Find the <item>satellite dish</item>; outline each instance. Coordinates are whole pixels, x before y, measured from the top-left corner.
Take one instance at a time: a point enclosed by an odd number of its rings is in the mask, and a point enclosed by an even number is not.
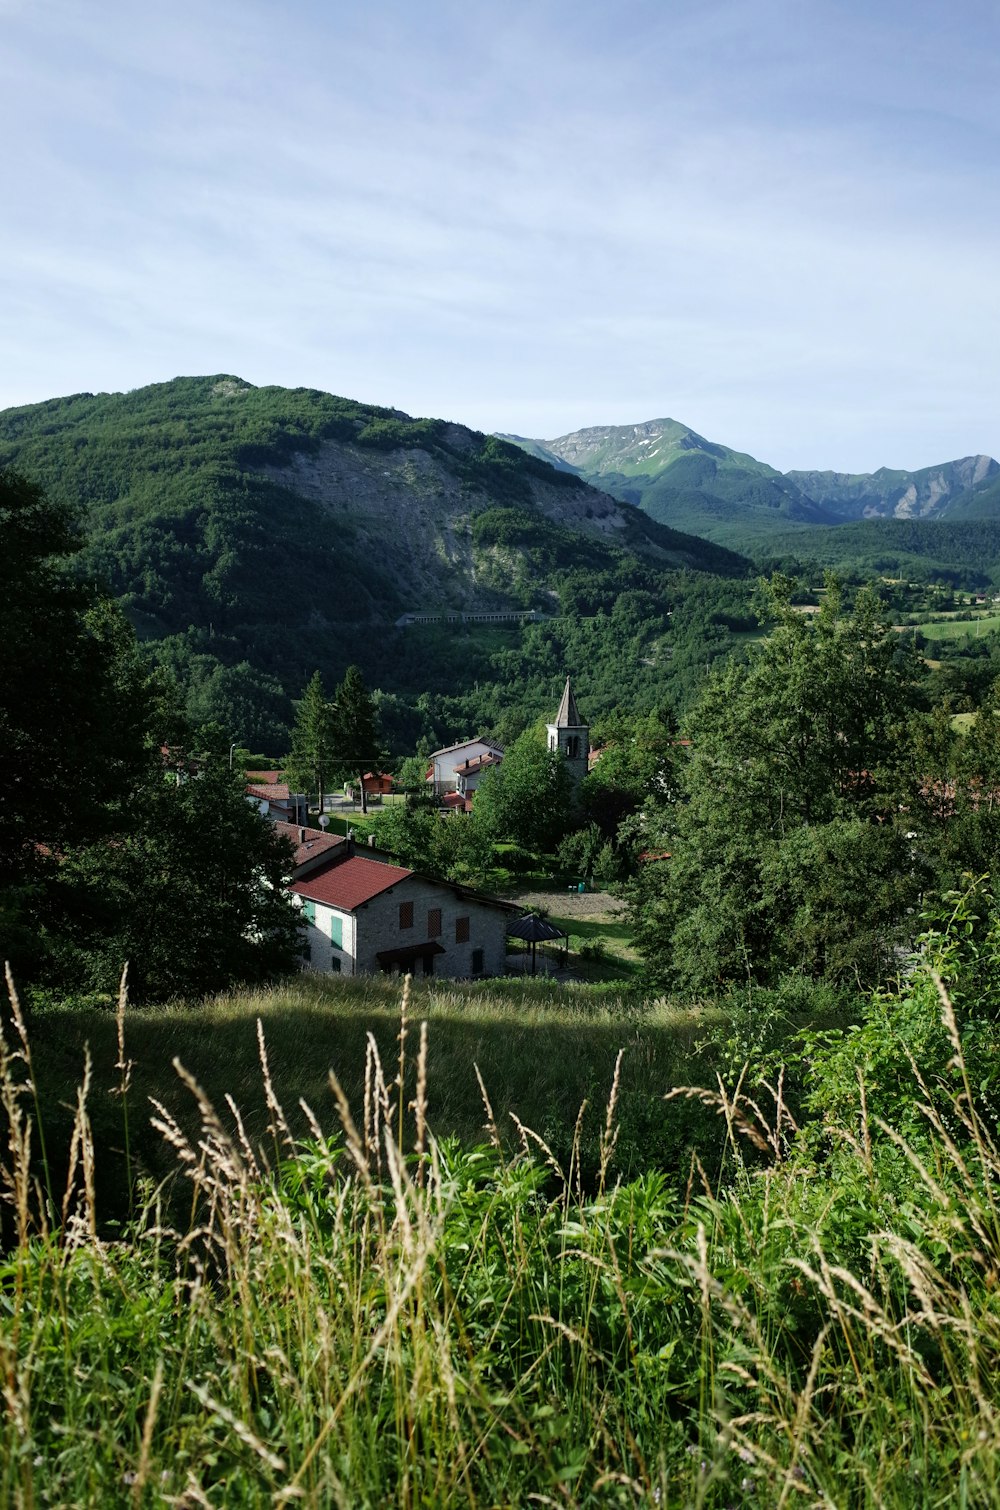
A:
[[[320,815],[319,819],[318,819],[320,827],[325,831],[329,825],[330,821],[329,817],[325,813]]]

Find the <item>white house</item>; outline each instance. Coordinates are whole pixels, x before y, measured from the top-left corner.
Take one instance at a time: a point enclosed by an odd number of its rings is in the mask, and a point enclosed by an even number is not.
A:
[[[263,815],[273,820],[295,824],[305,824],[308,808],[306,794],[291,792],[287,784],[275,780],[248,780],[246,787],[247,800]],[[270,777],[278,773],[250,773]]]
[[[452,883],[437,880],[398,866],[355,853],[351,844],[334,853],[324,868],[306,876],[297,872],[288,889],[297,897],[307,920],[308,969],[355,975],[387,971],[457,978],[502,975],[506,967],[506,922],[521,909]]]
[[[495,741],[487,738],[477,738],[467,740],[434,752],[429,758],[426,780],[433,785],[434,795],[439,796],[459,789],[459,768],[469,768],[471,763],[489,757],[489,764],[499,764],[503,758],[503,747]]]

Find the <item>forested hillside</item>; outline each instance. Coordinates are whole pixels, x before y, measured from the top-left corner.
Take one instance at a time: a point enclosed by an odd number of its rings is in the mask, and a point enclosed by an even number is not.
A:
[[[949,517],[945,519],[872,519],[838,526],[777,534],[767,543],[767,564],[779,563],[793,572],[813,566],[833,568],[862,576],[905,576],[918,581],[937,581],[981,588],[1000,584],[1000,519]]]
[[[24,473],[59,504],[83,510],[85,544],[76,569],[110,588],[155,659],[178,676],[194,718],[217,720],[250,746],[283,749],[294,698],[317,667],[331,685],[354,662],[380,692],[382,720],[390,743],[401,749],[475,725],[541,713],[566,670],[577,674],[595,712],[617,700],[642,709],[670,694],[682,699],[697,667],[727,645],[727,626],[747,619],[747,561],[716,545],[678,533],[503,442],[439,420],[423,420],[311,390],[256,389],[232,377],[184,378],[126,394],[79,395],[0,414],[0,464]],[[529,629],[396,629],[394,620],[408,610],[536,609],[551,617]]]

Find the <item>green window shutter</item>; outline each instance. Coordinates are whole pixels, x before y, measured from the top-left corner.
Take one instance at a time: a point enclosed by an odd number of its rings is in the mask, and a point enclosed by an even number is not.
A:
[[[315,923],[316,912],[315,903],[309,899],[303,899],[302,910],[304,916],[311,925]]]
[[[340,916],[333,915],[331,918],[330,929],[331,943],[338,948],[343,948],[343,920]]]

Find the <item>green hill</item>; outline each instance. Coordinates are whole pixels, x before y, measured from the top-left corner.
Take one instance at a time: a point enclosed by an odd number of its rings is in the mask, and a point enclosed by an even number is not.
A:
[[[406,611],[536,609],[560,618],[533,661],[548,681],[570,670],[631,698],[634,649],[613,651],[609,632],[584,651],[575,623],[637,589],[651,598],[647,639],[668,628],[668,603],[690,571],[740,579],[750,563],[717,545],[671,530],[514,446],[441,420],[420,419],[308,389],[255,388],[232,376],[176,379],[126,394],[78,395],[0,413],[0,465],[15,467],[84,512],[86,542],[79,569],[106,582],[158,660],[179,674],[195,716],[216,717],[252,746],[281,750],[294,697],[317,666],[331,687],[354,660],[384,693],[382,712],[391,740],[403,749],[418,736],[437,738],[497,716],[486,689],[513,680],[521,634],[419,636],[394,626]],[[538,687],[539,708],[520,702],[522,720],[545,708],[552,689]]]
[[[866,577],[874,575],[898,576],[982,588],[1000,584],[1000,512],[997,517],[964,519],[949,516],[941,520],[876,519],[823,528],[777,533],[761,544],[757,560],[766,567],[779,562],[794,573],[798,564],[837,568]]]
[[[660,419],[634,425],[593,427],[545,441],[508,437],[537,458],[546,458],[573,469],[579,476],[634,505],[658,521],[754,555],[791,548],[776,538],[822,526],[842,526],[870,519],[921,520],[990,519],[1000,515],[1000,465],[990,456],[976,455],[914,471],[882,468],[871,474],[849,474],[830,471],[791,471],[784,474],[748,455],[710,441],[674,419]],[[842,550],[853,549],[846,541],[829,549],[838,561]],[[961,570],[962,542],[956,538],[958,553],[952,569]]]
[[[634,505],[659,522],[730,545],[739,539],[739,549],[776,528],[787,528],[791,523],[818,524],[833,522],[835,516],[807,496],[794,482],[755,458],[710,441],[674,419],[660,419],[634,425],[594,427],[545,441],[527,442],[511,436],[536,455],[550,455],[568,465],[589,482]]]

